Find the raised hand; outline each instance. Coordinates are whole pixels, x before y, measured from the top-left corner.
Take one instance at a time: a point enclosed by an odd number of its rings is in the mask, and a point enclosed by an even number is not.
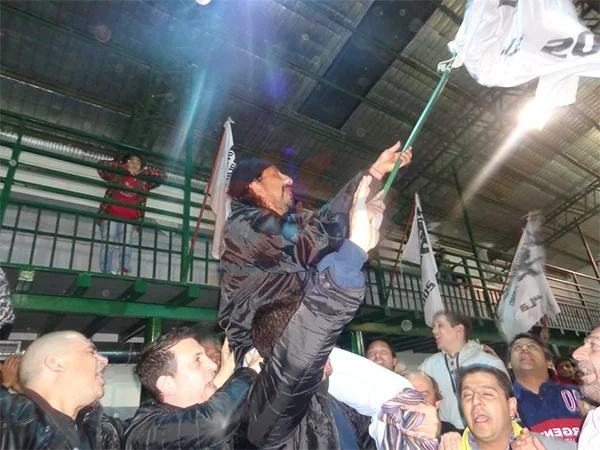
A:
[[[235,369],[235,359],[234,354],[229,345],[227,338],[225,338],[221,351],[221,365],[218,372],[214,378],[213,382],[218,389],[230,378],[233,373]]]
[[[385,206],[382,201],[375,199],[368,204],[367,201],[370,191],[370,184],[372,180],[371,176],[366,176],[361,180],[354,197],[354,203],[350,213],[350,228],[349,239],[365,251],[366,253],[378,244],[380,238],[379,231],[383,218],[383,213]]]
[[[263,361],[263,359],[258,352],[255,349],[250,351],[246,354],[244,358],[246,363],[248,367],[254,370],[258,373],[262,372],[261,371],[261,364]]]
[[[399,159],[402,161],[400,167],[404,167],[410,163],[412,158],[412,146],[405,152],[401,152],[401,143],[399,140],[395,145],[383,151],[374,164],[370,167],[370,174],[377,179],[382,180],[383,176],[392,171],[394,166]]]
[[[22,358],[22,355],[14,354],[8,356],[0,367],[2,385],[8,389],[12,389],[16,392],[20,392],[19,373],[19,369]]]
[[[460,433],[454,432],[450,432],[442,435],[439,443],[438,450],[460,450],[461,443],[462,441],[462,437]]]
[[[537,437],[532,436],[527,428],[524,428],[519,436],[512,442],[511,446],[511,450],[545,450],[544,446]]]

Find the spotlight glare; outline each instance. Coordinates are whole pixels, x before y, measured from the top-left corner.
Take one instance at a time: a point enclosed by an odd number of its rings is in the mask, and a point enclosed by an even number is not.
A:
[[[209,4],[212,1],[210,0],[196,0],[196,3],[201,6],[205,6]]]
[[[518,128],[521,130],[537,129],[541,131],[547,122],[553,109],[548,103],[536,98],[527,104],[520,113],[520,122]]]

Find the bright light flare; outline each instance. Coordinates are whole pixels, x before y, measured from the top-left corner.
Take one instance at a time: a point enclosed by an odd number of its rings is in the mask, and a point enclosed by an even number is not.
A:
[[[537,129],[541,131],[549,119],[553,109],[548,103],[535,98],[524,107],[519,116],[520,121],[518,127],[521,130]]]
[[[209,4],[212,1],[210,0],[196,0],[196,3],[201,6],[205,6]]]

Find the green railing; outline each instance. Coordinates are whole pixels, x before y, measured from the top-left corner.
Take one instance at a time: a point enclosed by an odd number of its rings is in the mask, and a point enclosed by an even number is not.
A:
[[[0,260],[25,267],[46,267],[79,271],[100,272],[100,252],[110,247],[131,248],[133,275],[147,278],[215,284],[218,262],[210,257],[210,237],[206,229],[211,227],[212,221],[207,219],[202,222],[204,227],[190,263],[189,274],[184,275],[182,256],[187,248],[204,193],[201,188],[192,186],[192,171],[185,171],[183,176],[174,176],[160,181],[162,187],[145,194],[148,198],[147,206],[131,205],[104,198],[105,190],[111,188],[140,193],[135,189],[112,184],[101,179],[97,173],[98,169],[124,174],[122,170],[109,168],[99,162],[98,145],[107,159],[133,151],[145,157],[144,151],[102,140],[90,144],[90,136],[73,132],[77,136],[86,140],[78,149],[67,148],[47,137],[47,132],[65,132],[65,128],[22,118],[16,120],[13,114],[8,115],[8,124],[3,113],[0,160],[2,188],[0,250]],[[107,221],[111,217],[98,213],[98,205],[102,202],[145,210],[145,221],[121,220],[125,228],[124,237],[134,230],[132,242],[123,239],[119,243],[107,232],[102,240],[98,223]],[[91,160],[86,147],[93,149],[96,160]],[[166,169],[178,170],[176,164]]]
[[[494,320],[504,287],[503,282],[510,267],[508,261],[482,262],[482,268],[477,267],[476,258],[471,255],[445,249],[446,261],[440,265],[438,280],[443,300],[447,309],[475,318]],[[595,277],[551,265],[546,265],[547,279],[561,310],[561,314],[548,322],[550,327],[581,332],[587,332],[600,322],[600,279]],[[395,274],[389,291],[392,260],[384,257],[381,261],[381,268],[368,270],[366,303],[373,306],[381,306],[393,309],[408,311],[423,311],[420,268],[410,263],[405,263]],[[483,283],[479,274],[480,268],[487,283]]]
[[[45,269],[73,274],[100,273],[100,251],[111,245],[132,250],[132,277],[147,280],[161,280],[175,284],[188,283],[210,286],[219,286],[218,261],[210,257],[212,214],[208,212],[186,276],[181,256],[186,254],[197,214],[201,205],[206,171],[193,171],[191,165],[184,165],[189,158],[180,161],[158,156],[157,163],[171,174],[160,188],[147,193],[148,201],[146,207],[134,206],[145,211],[146,217],[142,222],[131,220],[122,221],[126,232],[135,229],[132,241],[114,242],[108,234],[101,238],[98,222],[110,218],[97,212],[100,202],[116,204],[121,202],[104,198],[105,190],[111,187],[133,192],[138,190],[108,183],[99,177],[97,169],[111,170],[98,162],[102,154],[108,159],[133,151],[148,158],[157,156],[132,147],[11,113],[0,112],[0,169],[1,195],[0,264],[25,271]],[[446,261],[440,266],[440,284],[444,302],[449,309],[483,320],[494,319],[511,257],[491,263],[481,261],[471,254],[446,249]],[[379,267],[365,269],[368,283],[365,307],[381,310],[378,314],[359,317],[362,321],[383,319],[405,312],[419,313],[423,309],[419,268],[406,263],[394,276],[390,287],[390,274],[398,243],[388,241],[381,245]],[[548,279],[563,313],[550,323],[551,327],[586,332],[599,321],[600,280],[587,275],[548,265]],[[27,297],[25,293],[18,293],[19,304],[24,308],[46,310],[54,308],[49,299]],[[148,315],[165,313],[165,320],[175,313],[154,303]],[[131,316],[138,316],[143,307],[131,304]],[[104,299],[101,311],[110,311],[112,299]],[[60,296],[61,305],[73,305],[67,296]],[[115,299],[130,302],[131,298],[126,295]],[[124,309],[115,308],[114,315],[123,314]],[[65,148],[65,141],[74,147]]]

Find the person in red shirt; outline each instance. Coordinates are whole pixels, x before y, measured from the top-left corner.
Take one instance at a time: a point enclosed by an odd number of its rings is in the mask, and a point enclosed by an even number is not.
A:
[[[119,202],[119,204],[104,202],[100,205],[99,213],[113,217],[115,220],[98,219],[102,241],[100,252],[100,272],[117,274],[119,270],[113,272],[113,260],[116,253],[118,257],[117,267],[123,266],[120,272],[125,275],[131,273],[131,260],[133,236],[135,230],[139,230],[139,226],[125,223],[121,220],[128,220],[143,221],[145,214],[144,209],[129,207],[123,204],[130,204],[137,207],[145,207],[147,196],[137,192],[113,187],[106,189],[105,198]],[[140,157],[134,154],[129,154],[119,161],[103,161],[99,163],[111,168],[121,168],[129,172],[128,176],[113,171],[98,169],[99,176],[111,184],[116,184],[131,189],[147,192],[160,186],[160,182],[138,179],[139,175],[148,176],[160,179],[166,179],[166,173],[162,170],[151,168],[142,169],[143,165]]]
[[[582,385],[581,380],[577,376],[576,372],[576,368],[573,362],[570,358],[560,358],[555,362],[556,372],[552,371],[551,379],[556,382],[569,385]]]

